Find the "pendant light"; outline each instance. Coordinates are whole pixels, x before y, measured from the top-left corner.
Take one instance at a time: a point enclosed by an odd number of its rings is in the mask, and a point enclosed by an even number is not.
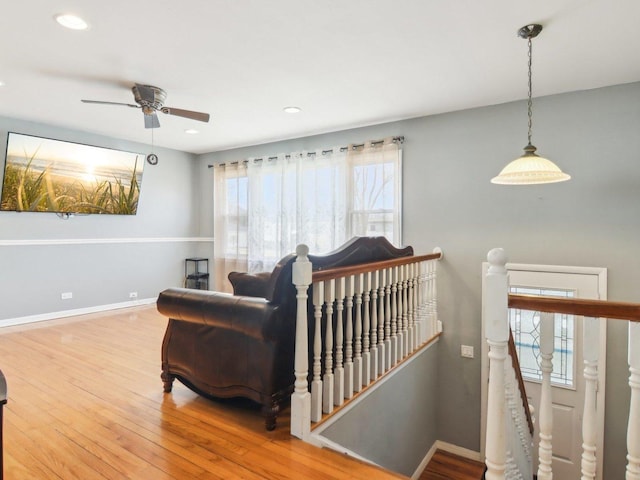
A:
[[[563,172],[551,161],[536,154],[536,147],[531,144],[532,130],[532,41],[542,30],[542,26],[538,24],[531,24],[523,27],[518,31],[518,36],[528,41],[528,143],[522,156],[511,162],[495,177],[490,181],[495,184],[514,185],[526,185],[562,182],[571,179],[569,175]]]

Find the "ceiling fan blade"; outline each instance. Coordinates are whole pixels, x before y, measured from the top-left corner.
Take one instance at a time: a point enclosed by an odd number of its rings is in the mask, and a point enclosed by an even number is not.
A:
[[[187,118],[203,122],[208,122],[211,116],[207,113],[198,112],[187,110],[170,107],[162,107],[161,111],[166,114]]]
[[[144,118],[145,128],[159,128],[160,124],[157,115],[154,113],[150,114],[144,114]]]
[[[138,105],[125,103],[118,102],[104,101],[90,100],[82,99],[81,102],[86,103],[96,104],[113,105],[117,105],[126,106],[134,108],[142,108]]]

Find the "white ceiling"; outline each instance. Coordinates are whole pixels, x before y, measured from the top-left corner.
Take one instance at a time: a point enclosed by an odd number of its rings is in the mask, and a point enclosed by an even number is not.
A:
[[[533,43],[534,96],[640,81],[639,36],[640,0],[125,0],[17,0],[4,2],[0,16],[0,91],[0,115],[26,119],[150,144],[151,132],[144,129],[141,110],[124,107],[82,104],[80,98],[134,103],[130,88],[134,82],[159,86],[167,91],[166,106],[209,112],[212,118],[208,124],[160,114],[161,128],[154,131],[155,145],[200,153],[517,100],[526,97],[526,42],[515,35],[525,23],[542,23],[545,29]],[[54,14],[73,11],[90,23],[90,29],[82,32],[63,29],[53,21]],[[283,106],[296,105],[304,110],[296,115],[283,113]],[[184,134],[189,127],[199,129],[199,135]]]

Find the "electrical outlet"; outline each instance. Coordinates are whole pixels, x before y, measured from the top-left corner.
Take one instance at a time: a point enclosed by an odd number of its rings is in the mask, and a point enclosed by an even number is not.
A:
[[[72,292],[62,292],[61,295],[61,299],[63,300],[72,299],[73,295]]]
[[[461,345],[461,356],[465,358],[474,358],[474,350],[473,346],[463,345]]]
[[[138,297],[138,293],[136,292],[130,292],[129,294],[129,298],[132,299],[134,299]]]

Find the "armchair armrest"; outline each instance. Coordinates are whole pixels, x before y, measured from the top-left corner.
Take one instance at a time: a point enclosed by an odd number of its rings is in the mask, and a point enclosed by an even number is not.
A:
[[[157,302],[157,308],[159,312],[173,320],[190,322],[205,325],[214,326],[239,332],[257,339],[269,341],[277,339],[279,331],[282,328],[278,305],[273,304],[262,298],[239,296],[217,292],[179,288],[170,288],[160,293]]]
[[[247,296],[265,298],[267,297],[268,284],[271,276],[271,272],[265,272],[253,274],[242,272],[229,272],[228,278],[233,288],[234,295]]]

